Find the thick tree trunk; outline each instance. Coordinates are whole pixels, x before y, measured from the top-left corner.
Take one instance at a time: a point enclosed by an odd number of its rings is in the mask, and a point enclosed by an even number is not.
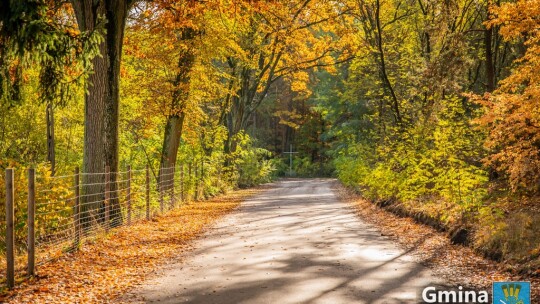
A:
[[[93,70],[88,79],[88,92],[85,96],[85,111],[84,145],[82,185],[81,210],[80,218],[83,229],[87,229],[97,220],[103,221],[102,209],[104,197],[104,188],[105,177],[103,173],[105,166],[105,155],[104,132],[103,124],[104,117],[105,99],[107,95],[106,77],[107,69],[107,62],[105,56],[97,56],[92,60]],[[97,30],[99,15],[104,15],[105,11],[104,3],[100,2],[98,6],[94,6],[92,1],[73,1],[73,5],[76,15],[79,28],[82,31],[92,31]],[[100,44],[100,54],[106,54],[106,43]]]
[[[103,213],[104,187],[105,177],[103,173],[105,166],[109,166],[111,173],[111,187],[110,216],[111,226],[116,226],[122,224],[122,218],[116,184],[118,168],[118,128],[119,80],[121,53],[125,23],[129,3],[125,0],[72,0],[79,28],[82,31],[93,31],[98,29],[99,17],[105,16],[107,20],[105,26],[105,41],[100,46],[101,56],[96,56],[93,60],[93,71],[88,80],[88,92],[85,97],[85,121],[84,146],[81,211],[81,219],[83,227],[87,228],[91,225],[93,220],[103,221]]]
[[[108,69],[107,70],[107,80],[108,94],[105,101],[105,115],[104,120],[105,134],[105,156],[106,165],[111,168],[111,191],[117,195],[111,196],[110,207],[110,218],[112,226],[119,226],[123,222],[119,198],[117,191],[118,187],[117,182],[119,147],[119,136],[118,132],[119,116],[119,86],[121,58],[124,33],[129,4],[127,0],[106,0],[106,16],[107,20],[106,27],[107,33],[106,37]]]

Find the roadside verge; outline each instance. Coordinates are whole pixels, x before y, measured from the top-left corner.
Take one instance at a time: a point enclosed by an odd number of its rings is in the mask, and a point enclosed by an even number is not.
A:
[[[540,279],[527,277],[518,274],[513,271],[511,266],[488,259],[478,254],[470,248],[465,246],[452,244],[448,235],[430,226],[421,223],[410,217],[400,216],[385,209],[365,199],[348,189],[336,181],[336,192],[342,200],[348,202],[355,210],[359,217],[378,228],[381,234],[394,240],[414,256],[423,264],[431,268],[436,275],[441,277],[449,284],[479,290],[486,290],[490,291],[492,282],[501,281],[532,281],[532,304],[540,301]]]
[[[22,303],[103,303],[115,298],[151,274],[156,267],[171,258],[191,249],[191,241],[200,235],[218,219],[237,208],[242,201],[263,191],[265,186],[240,190],[204,201],[196,201],[187,203],[163,216],[151,220],[120,228],[102,238],[86,244],[77,252],[65,254],[57,260],[40,266],[35,277],[20,284],[14,289],[0,296],[0,302]]]

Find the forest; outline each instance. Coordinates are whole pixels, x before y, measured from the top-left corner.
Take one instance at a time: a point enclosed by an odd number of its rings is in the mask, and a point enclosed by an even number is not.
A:
[[[201,200],[284,177],[334,177],[373,203],[447,232],[454,242],[464,244],[492,259],[517,264],[522,273],[539,275],[540,259],[540,23],[540,2],[532,0],[314,0],[274,1],[214,0],[204,1],[144,0],[12,0],[0,2],[0,162],[2,186],[5,168],[14,168],[15,216],[15,249],[20,253],[27,249],[27,168],[36,168],[36,243],[66,247],[62,242],[78,228],[69,226],[75,205],[83,234],[103,226],[122,226],[128,219],[125,198],[127,189],[144,216],[144,191],[150,191],[148,204],[159,210],[176,192],[181,192],[182,200]],[[74,176],[80,183],[80,206],[72,200]],[[6,224],[3,218],[0,232],[5,235]],[[0,186],[0,197],[6,197],[6,189]]]

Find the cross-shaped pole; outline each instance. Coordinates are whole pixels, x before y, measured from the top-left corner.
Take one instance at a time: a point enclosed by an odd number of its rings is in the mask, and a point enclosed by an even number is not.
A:
[[[290,151],[288,152],[282,152],[285,154],[289,154],[289,176],[292,176],[293,157],[293,153],[294,154],[299,152],[293,152],[293,148],[291,143],[290,146]]]

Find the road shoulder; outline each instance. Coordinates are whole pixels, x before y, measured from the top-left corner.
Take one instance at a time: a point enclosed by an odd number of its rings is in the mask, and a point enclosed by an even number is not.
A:
[[[417,222],[413,219],[408,217],[402,217],[382,209],[347,189],[339,183],[336,183],[335,188],[341,199],[348,202],[354,209],[359,218],[373,225],[379,229],[381,234],[394,240],[403,248],[408,251],[421,263],[429,267],[437,276],[442,278],[450,285],[455,287],[460,286],[470,289],[491,291],[492,282],[501,281],[513,281],[530,280],[512,272],[505,265],[483,257],[475,252],[470,248],[460,245],[453,245],[446,234],[438,231],[433,228]],[[533,279],[533,293],[537,298],[540,293],[540,280]]]
[[[99,303],[108,302],[152,276],[155,270],[160,268],[173,258],[178,258],[182,253],[192,250],[192,241],[199,237],[225,215],[236,209],[242,201],[263,191],[264,187],[237,191],[205,201],[192,202],[150,221],[143,221],[130,226],[122,227],[114,230],[107,236],[86,244],[77,252],[64,254],[61,258],[38,267],[36,276],[17,285],[15,289],[4,294],[0,302],[19,303]]]

